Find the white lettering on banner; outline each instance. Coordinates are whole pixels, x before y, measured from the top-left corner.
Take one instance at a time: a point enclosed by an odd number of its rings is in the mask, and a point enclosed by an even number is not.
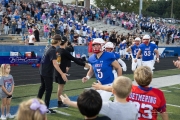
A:
[[[144,95],[133,93],[132,92],[129,96],[130,99],[138,101],[145,102],[152,104],[156,104],[156,102],[157,98],[152,96]]]

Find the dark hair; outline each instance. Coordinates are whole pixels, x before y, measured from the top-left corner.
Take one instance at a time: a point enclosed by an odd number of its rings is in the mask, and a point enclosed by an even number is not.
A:
[[[102,103],[102,99],[99,93],[96,91],[92,89],[84,91],[82,94],[81,93],[77,100],[77,104],[80,112],[81,114],[87,117],[93,117],[99,114],[100,109],[101,111]]]
[[[61,41],[62,37],[61,39],[61,36],[58,34],[55,35],[51,38],[54,40]]]
[[[67,41],[67,37],[63,36],[61,40],[61,44],[59,45],[64,45],[68,40]]]

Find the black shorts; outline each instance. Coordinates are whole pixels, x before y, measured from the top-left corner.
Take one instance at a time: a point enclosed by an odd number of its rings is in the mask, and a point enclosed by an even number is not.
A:
[[[61,76],[55,76],[55,82],[59,84],[66,84],[66,81],[63,80]]]
[[[71,67],[71,60],[70,60],[68,61],[67,62],[67,67]]]

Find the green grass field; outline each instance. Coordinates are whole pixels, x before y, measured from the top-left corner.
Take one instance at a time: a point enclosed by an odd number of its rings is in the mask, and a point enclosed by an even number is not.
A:
[[[169,120],[179,120],[180,118],[180,104],[179,99],[180,101],[180,94],[179,96],[180,90],[180,85],[173,85],[175,86],[171,86],[162,88],[160,89],[165,90],[164,92],[167,102],[167,109],[169,116]],[[38,90],[38,89],[40,85],[38,84],[34,85],[20,86],[16,86],[14,92],[14,97],[12,100],[11,106],[13,106],[17,105],[22,101],[31,98],[36,97]],[[95,80],[96,79],[92,79],[88,81],[89,82],[83,84],[81,81],[82,80],[78,80],[70,81],[66,84],[64,93],[65,93],[69,96],[78,96],[84,89],[85,88],[91,87],[91,85]],[[83,116],[79,113],[77,109],[71,107],[67,108],[58,108],[55,110],[69,114],[69,116],[58,113],[53,115],[48,115],[48,120],[78,120],[83,119]],[[176,69],[171,69],[173,70],[167,70],[155,71],[154,74],[154,78],[168,76],[172,75],[176,75],[180,73],[180,70]],[[52,97],[51,95],[51,99],[57,99],[56,93],[57,89],[57,85],[58,84],[54,83]],[[125,74],[123,75],[129,77],[133,80],[133,75],[131,74]],[[171,92],[166,92],[166,91],[170,91]],[[160,116],[159,119],[161,119]],[[171,106],[174,105],[176,106]]]

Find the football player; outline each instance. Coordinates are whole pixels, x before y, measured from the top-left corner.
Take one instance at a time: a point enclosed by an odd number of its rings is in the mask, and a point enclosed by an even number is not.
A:
[[[105,41],[104,40],[100,38],[95,38],[92,43],[93,47],[93,54],[89,57],[88,61],[91,65],[91,66],[85,78],[84,76],[82,79],[83,84],[85,82],[92,77],[93,74],[95,74],[96,79],[102,83],[102,85],[111,85],[113,83],[114,79],[114,73],[113,75],[112,71],[114,67],[117,72],[118,76],[121,76],[122,74],[122,69],[119,64],[116,60],[116,58],[114,54],[110,52],[103,52],[103,47],[105,43]],[[108,101],[112,94],[113,93],[101,90],[98,90],[103,100],[104,101]]]
[[[114,44],[111,42],[108,42],[104,45],[105,49],[106,52],[111,52],[115,55],[116,59],[121,66],[122,66],[122,70],[125,71],[127,71],[127,67],[125,62],[120,59],[120,55],[121,54],[114,52]],[[116,70],[113,70],[114,78],[117,78],[117,74]]]
[[[150,42],[150,36],[148,35],[144,35],[143,38],[143,43],[139,46],[139,50],[134,61],[137,62],[137,60],[140,56],[141,54],[142,56],[142,66],[146,66],[150,67],[153,72],[154,66],[154,52],[156,55],[156,60],[159,64],[159,53],[157,49],[157,46],[155,44],[151,43]]]
[[[132,64],[131,68],[133,72],[137,67],[138,67],[142,65],[142,61],[141,56],[139,57],[138,58],[136,63],[134,59],[136,59],[137,51],[138,53],[140,42],[141,44],[141,40],[138,36],[136,39],[135,37],[134,44],[130,46],[129,47],[127,50],[127,52],[130,52],[131,50],[132,60]]]

